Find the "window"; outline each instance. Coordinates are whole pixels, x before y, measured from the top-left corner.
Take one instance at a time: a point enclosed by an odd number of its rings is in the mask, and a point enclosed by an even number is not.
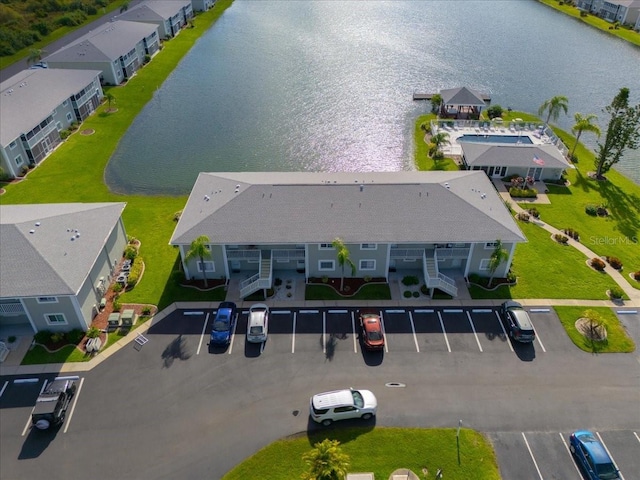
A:
[[[320,260],[318,264],[318,269],[321,271],[334,271],[335,269],[335,261],[333,260]]]
[[[199,262],[201,261],[197,262],[197,266],[198,272],[204,272],[202,271],[211,272],[215,272],[215,265],[213,261],[211,261]],[[203,268],[203,264],[204,266],[204,271]]]
[[[364,243],[360,245],[361,250],[377,250],[377,244],[373,243]]]
[[[61,122],[57,121],[56,124],[56,128],[58,131],[59,133],[62,130],[62,126]]]
[[[67,121],[71,122],[73,120],[73,116],[69,111],[66,115],[66,117]]]
[[[322,243],[320,244],[319,245],[319,250],[333,250],[334,248],[332,244],[330,243]]]
[[[359,263],[359,270],[375,270],[376,268],[376,260],[360,260]]]
[[[341,407],[336,407],[334,410],[335,413],[341,413],[350,412],[356,410],[356,407],[352,406],[343,406]]]
[[[42,304],[43,303],[57,303],[58,301],[57,297],[52,296],[49,296],[45,297],[39,297],[37,298],[37,302]]]
[[[481,270],[489,270],[489,267],[490,259],[482,259],[480,263],[479,268]]]
[[[495,249],[496,245],[497,247],[497,242],[486,242],[484,248],[487,249]]]
[[[46,320],[49,325],[63,325],[67,324],[66,318],[65,318],[64,314],[60,313],[56,313],[58,314],[46,314],[45,317]]]
[[[63,107],[67,107],[68,103],[68,100],[64,100],[62,104]]]
[[[16,141],[12,141],[9,145],[9,147],[11,150],[15,149],[17,145]]]
[[[23,160],[20,154],[15,157],[15,162],[18,166],[22,164],[23,164]]]

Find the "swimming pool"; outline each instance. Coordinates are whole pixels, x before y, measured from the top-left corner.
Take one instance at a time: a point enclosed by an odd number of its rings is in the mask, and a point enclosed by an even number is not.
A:
[[[473,134],[467,134],[460,136],[457,140],[458,142],[462,141],[466,142],[487,143],[517,144],[533,144],[532,140],[526,135],[516,136],[518,135],[495,135]]]

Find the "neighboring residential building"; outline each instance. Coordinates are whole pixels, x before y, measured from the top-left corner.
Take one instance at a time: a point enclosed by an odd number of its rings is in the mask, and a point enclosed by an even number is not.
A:
[[[274,270],[298,270],[307,277],[342,276],[331,241],[338,237],[345,243],[356,266],[356,277],[387,277],[392,270],[421,269],[427,288],[437,288],[455,296],[458,291],[454,280],[475,273],[488,276],[490,257],[499,238],[509,253],[509,258],[494,274],[499,277],[508,274],[516,244],[527,240],[484,172],[406,172],[379,173],[244,172],[230,173],[200,173],[170,241],[171,245],[178,246],[187,278],[230,279],[234,274],[246,279],[240,283],[241,297],[271,286]],[[204,262],[184,260],[192,241],[202,235],[209,237],[211,257]]]
[[[580,9],[591,13],[612,23],[617,22],[623,25],[632,25],[636,30],[640,30],[640,0],[578,0],[576,6]]]
[[[125,20],[152,24],[158,26],[159,34],[162,38],[170,38],[176,36],[193,16],[193,8],[190,0],[148,0],[141,3],[117,16],[117,20]]]
[[[193,10],[198,11],[206,11],[213,7],[215,3],[215,0],[192,0],[192,4]]]
[[[502,178],[507,176],[516,175],[523,177],[531,177],[537,180],[559,180],[566,169],[573,167],[562,154],[555,145],[540,145],[518,144],[512,145],[458,141],[462,148],[462,160],[464,167],[468,170],[482,170],[490,177]]]
[[[78,328],[84,330],[88,328],[97,312],[102,298],[111,280],[114,269],[120,261],[127,242],[127,237],[121,216],[126,203],[71,203],[67,204],[0,205],[0,270],[0,327],[30,326],[33,332],[41,330],[66,331]]]
[[[29,69],[24,70],[0,84],[0,164],[5,172],[15,177],[20,175],[23,168],[37,165],[62,141],[60,131],[66,129],[74,122],[81,122],[95,110],[103,98],[103,94],[99,79],[100,72],[95,70]]]
[[[132,77],[135,73],[145,62],[145,58],[153,56],[159,49],[159,37],[157,25],[125,21],[115,21],[101,26],[98,30],[89,33],[67,46],[46,57],[43,61],[50,68],[101,70],[101,81],[107,85],[118,85]]]

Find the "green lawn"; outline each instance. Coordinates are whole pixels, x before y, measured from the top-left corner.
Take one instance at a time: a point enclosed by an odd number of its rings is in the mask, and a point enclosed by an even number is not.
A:
[[[558,315],[562,324],[573,343],[581,349],[587,352],[610,353],[626,353],[635,351],[635,344],[618,320],[615,314],[611,309],[602,307],[598,308],[588,308],[598,314],[607,331],[607,340],[604,342],[599,342],[595,344],[582,335],[575,327],[575,323],[579,318],[583,317],[587,308],[583,307],[569,306],[556,306],[554,308]]]
[[[420,126],[424,123],[430,126],[430,121],[437,117],[433,114],[419,116],[415,124],[414,137],[414,144],[416,149],[415,154],[415,160],[418,170],[425,171],[434,171],[438,170],[453,171],[457,171],[459,169],[455,162],[449,158],[445,158],[441,160],[434,160],[429,157],[428,152],[429,146],[424,140],[425,133]]]
[[[325,285],[307,284],[305,291],[305,300],[391,300],[391,294],[388,284],[371,284],[365,285],[354,295],[347,297],[341,296],[333,287]]]
[[[494,452],[488,441],[479,433],[468,429],[460,429],[460,465],[457,464],[456,429],[378,428],[372,429],[362,428],[328,429],[309,436],[303,435],[296,438],[276,441],[246,460],[224,476],[223,480],[254,478],[257,471],[261,480],[299,479],[307,466],[302,460],[302,455],[313,448],[314,444],[326,438],[339,440],[343,451],[350,457],[350,472],[373,472],[376,479],[387,479],[394,470],[407,467],[424,479],[423,468],[428,469],[428,479],[433,479],[438,468],[442,468],[443,478],[447,480],[498,480],[500,476]]]
[[[501,287],[492,293],[476,287],[470,289],[473,298],[539,298],[562,299],[566,298],[607,300],[606,290],[617,285],[607,274],[597,272],[585,264],[586,257],[573,247],[562,245],[552,240],[549,232],[531,223],[517,222],[527,238],[529,242],[517,245],[512,270],[517,276],[517,285],[509,287]]]

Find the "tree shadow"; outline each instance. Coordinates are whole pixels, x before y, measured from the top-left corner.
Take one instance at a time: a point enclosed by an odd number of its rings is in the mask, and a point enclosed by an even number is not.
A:
[[[163,366],[167,368],[171,367],[175,359],[184,360],[188,360],[192,355],[187,346],[187,340],[180,334],[167,345],[161,356],[163,360]]]
[[[620,233],[626,236],[629,242],[638,243],[638,233],[640,230],[640,198],[637,194],[625,192],[619,187],[609,181],[599,182],[601,196],[606,200],[607,208],[616,221],[618,225]]]

